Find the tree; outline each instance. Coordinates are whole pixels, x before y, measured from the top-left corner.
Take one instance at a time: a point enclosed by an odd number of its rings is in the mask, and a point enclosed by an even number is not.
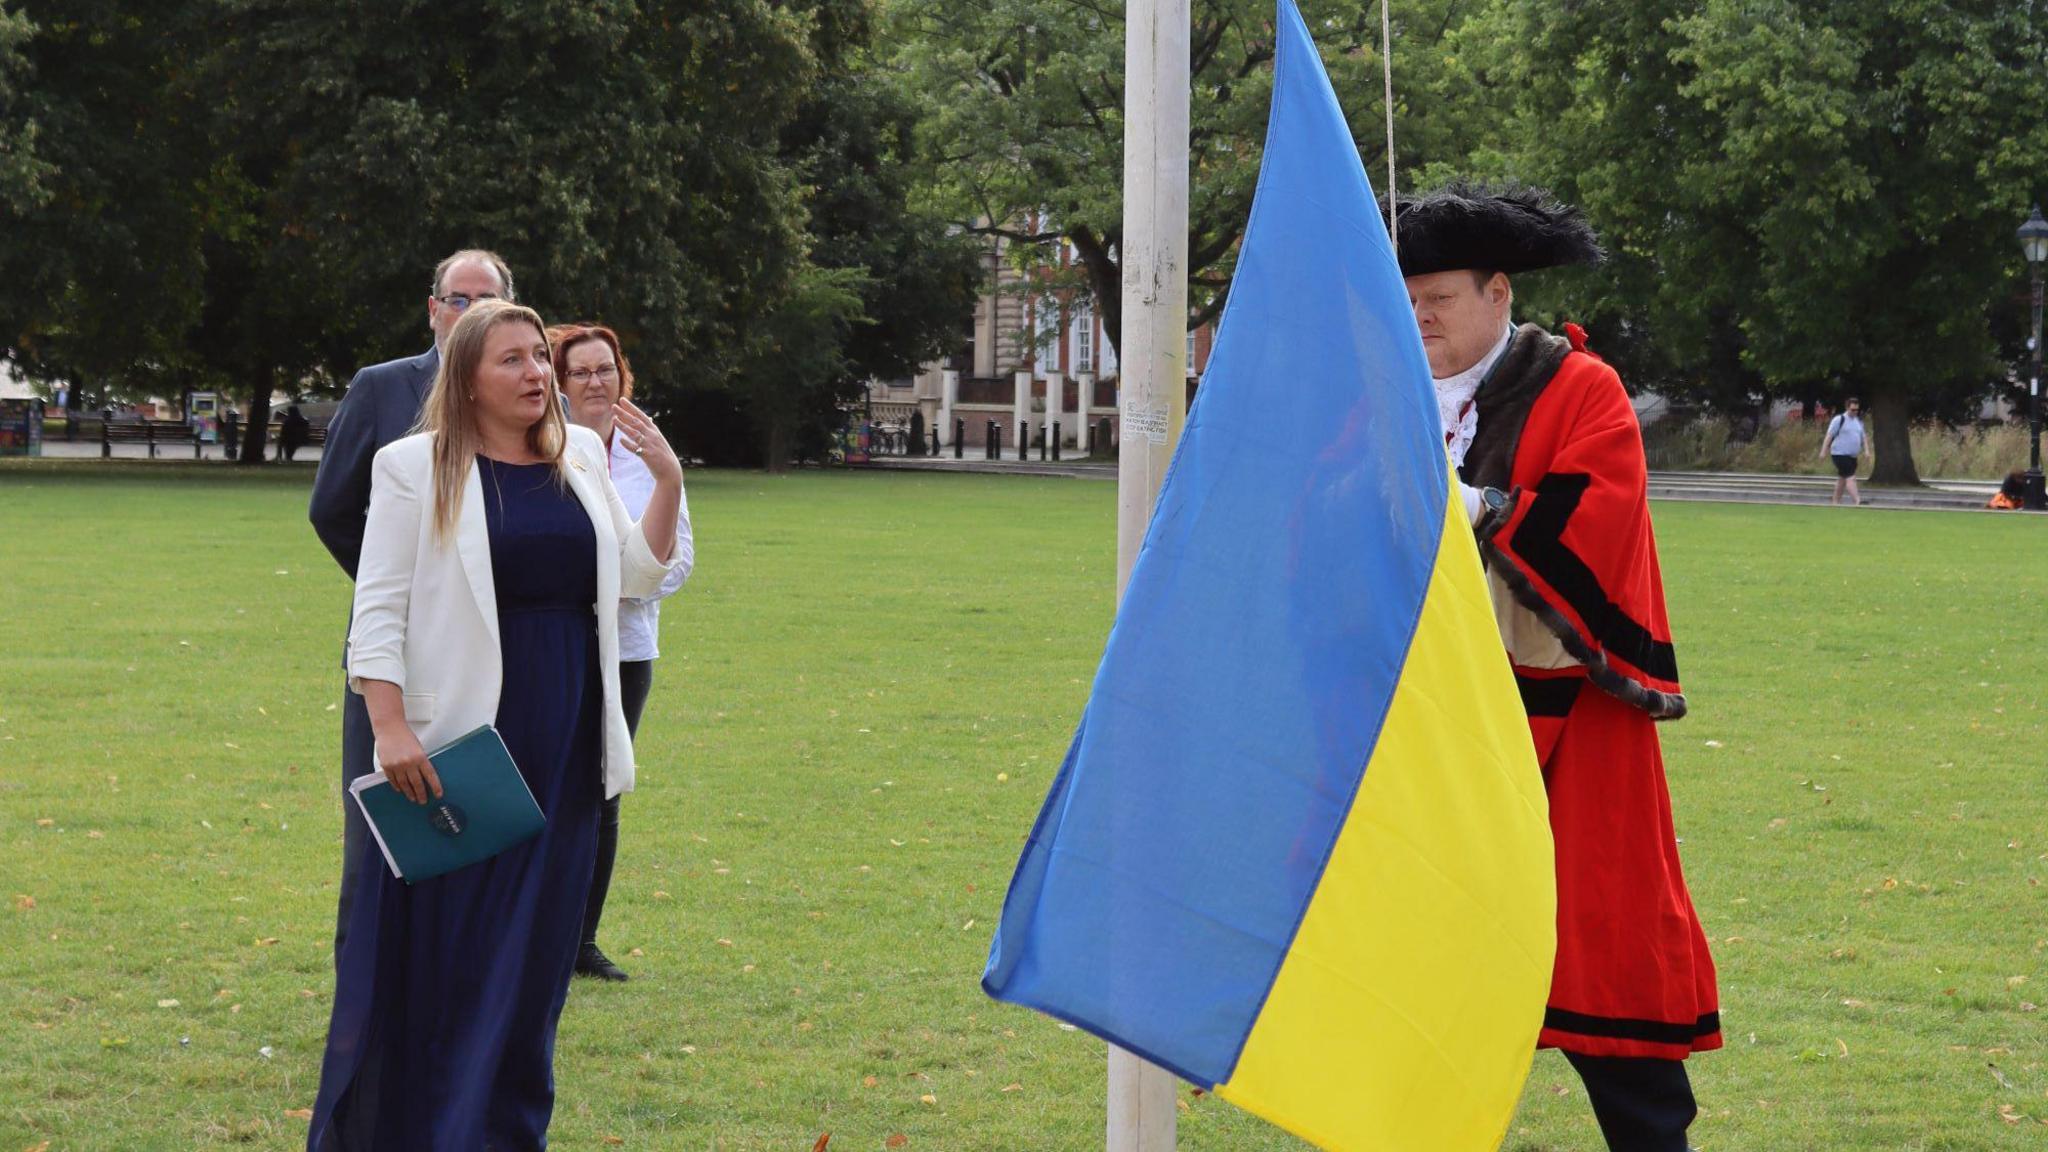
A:
[[[861,269],[822,267],[809,263],[800,269],[789,292],[764,316],[755,333],[753,351],[741,363],[738,379],[746,381],[749,416],[763,438],[763,454],[770,471],[784,471],[795,454],[820,459],[825,449],[824,436],[840,424],[849,363],[847,351],[854,327],[863,321],[862,298],[865,276]]]
[[[1520,168],[1587,207],[1617,256],[1606,293],[1592,294],[1596,311],[1646,321],[1671,362],[1725,397],[1735,384],[1805,395],[1863,392],[1872,408],[1877,481],[1917,483],[1907,432],[1912,418],[1949,412],[2001,374],[1989,317],[2009,304],[2018,267],[2010,236],[2030,197],[2028,164],[2048,146],[2048,25],[2025,5],[1843,0],[1594,0],[1569,6],[1511,0],[1500,16],[1501,41],[1518,45],[1499,73],[1524,94],[1515,106]]]
[[[758,0],[452,2],[422,7],[360,8],[297,0],[213,0],[215,43],[205,85],[223,107],[219,148],[235,150],[241,184],[257,194],[246,206],[246,263],[257,275],[218,282],[253,305],[242,333],[294,331],[291,347],[249,345],[252,358],[337,381],[355,365],[418,348],[430,267],[458,246],[494,247],[512,264],[521,297],[549,318],[607,321],[630,345],[650,400],[721,380],[745,350],[748,326],[787,285],[800,245],[795,192],[773,145],[813,75],[798,17]],[[299,268],[318,271],[282,315],[264,285]],[[315,351],[318,364],[291,363],[291,348]],[[301,301],[323,317],[311,331]]]
[[[955,344],[973,310],[978,280],[978,247],[935,213],[912,204],[911,167],[916,155],[916,107],[872,62],[873,20],[867,0],[821,0],[799,10],[806,20],[818,78],[780,134],[779,157],[800,190],[804,252],[787,292],[764,310],[748,354],[724,390],[703,390],[691,399],[686,439],[692,453],[723,463],[761,464],[780,471],[795,457],[819,458],[869,379],[908,375]]]
[[[197,366],[182,338],[198,314],[207,144],[190,108],[172,96],[173,79],[187,56],[186,19],[164,16],[143,0],[34,0],[0,19],[0,43],[10,42],[27,80],[6,80],[7,48],[0,55],[0,173],[27,194],[0,197],[0,342],[30,379],[69,379],[76,397],[143,395],[187,386]]]
[[[929,112],[922,129],[929,144],[926,196],[965,230],[1008,241],[1020,259],[1044,262],[1060,238],[1071,243],[1111,344],[1120,348],[1124,27],[1121,6],[1062,0],[903,0],[891,8],[893,54],[906,86]],[[1256,184],[1271,88],[1272,8],[1269,0],[1192,0],[1189,281],[1195,325],[1220,314]],[[1460,68],[1442,49],[1471,0],[1422,0],[1399,11],[1395,46],[1399,166],[1413,171],[1426,160],[1462,159],[1482,146],[1494,124],[1485,111],[1502,93],[1454,91]],[[1346,105],[1363,158],[1377,183],[1385,164],[1378,5],[1367,0],[1321,0],[1303,5],[1327,67]]]
[[[31,69],[23,48],[35,29],[26,16],[0,5],[0,207],[17,213],[40,205],[49,195],[44,183],[50,174],[49,166],[36,157],[36,139],[40,127],[29,113],[29,103],[20,88]]]

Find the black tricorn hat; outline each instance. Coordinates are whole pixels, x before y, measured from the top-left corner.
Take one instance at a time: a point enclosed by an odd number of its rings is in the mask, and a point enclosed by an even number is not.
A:
[[[1579,208],[1559,202],[1545,190],[1515,183],[1497,187],[1457,182],[1417,197],[1400,197],[1394,223],[1400,268],[1404,277],[1458,269],[1488,270],[1512,274],[1563,265],[1600,263],[1606,255]]]

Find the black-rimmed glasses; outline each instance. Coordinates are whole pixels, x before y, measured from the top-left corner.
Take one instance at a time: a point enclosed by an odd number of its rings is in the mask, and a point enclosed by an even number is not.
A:
[[[486,293],[473,296],[460,293],[451,293],[444,296],[434,297],[441,303],[459,313],[463,312],[474,303],[486,300],[497,300],[502,298],[496,294]]]

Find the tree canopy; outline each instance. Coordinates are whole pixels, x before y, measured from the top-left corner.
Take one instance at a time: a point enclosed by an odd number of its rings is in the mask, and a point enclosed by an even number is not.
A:
[[[1113,345],[1120,340],[1123,8],[1087,0],[457,0],[426,6],[339,6],[302,0],[0,0],[0,346],[31,378],[68,378],[89,394],[230,387],[257,412],[273,389],[336,388],[356,365],[418,350],[428,269],[455,247],[494,247],[513,265],[522,296],[553,320],[598,319],[623,333],[653,401],[675,400],[728,460],[801,448],[793,421],[828,420],[868,376],[901,376],[956,343],[977,285],[974,243],[1005,237],[1014,258],[1045,263],[1067,243]],[[1872,400],[1880,479],[1914,479],[1905,428],[1912,417],[1958,415],[2012,369],[2025,301],[2012,230],[2048,182],[2048,17],[2037,4],[1942,0],[1415,0],[1394,10],[1395,144],[1404,190],[1462,175],[1540,183],[1584,207],[1614,256],[1603,269],[1548,273],[1517,284],[1525,313],[1580,319],[1632,384],[1724,409],[1863,393]],[[1221,310],[1256,183],[1273,60],[1270,0],[1192,0],[1189,285],[1198,324]],[[1385,168],[1378,0],[1306,0],[1303,6],[1376,184]]]
[[[1606,272],[1574,282],[1593,317],[1649,334],[1659,386],[1729,404],[1745,397],[1870,397],[1879,480],[1916,481],[1906,429],[1913,416],[1957,414],[2006,372],[1993,328],[2012,307],[2021,264],[2011,234],[2040,191],[2048,134],[2048,16],[2033,5],[1892,0],[1595,0],[1568,6],[1513,0],[1483,19],[1495,50],[1488,73],[1520,94],[1513,115],[1519,147],[1506,166],[1584,205],[1616,255]]]
[[[920,277],[904,291],[875,297],[876,323],[844,330],[846,373],[918,358],[972,300],[957,278],[920,276],[945,264],[910,211],[893,139],[903,136],[902,114],[816,113],[819,84],[855,87],[850,67],[870,32],[863,3],[747,0],[456,0],[423,6],[339,6],[307,0],[27,0],[0,24],[0,181],[12,176],[18,139],[49,167],[0,200],[11,242],[0,256],[0,343],[31,373],[166,395],[201,379],[244,395],[257,425],[273,388],[337,387],[358,365],[417,352],[428,338],[423,311],[433,264],[456,247],[492,247],[509,261],[520,296],[552,320],[595,319],[619,329],[655,404],[693,391],[751,387],[738,373],[777,307],[814,294],[813,257],[865,283],[867,259],[882,262],[878,282]],[[844,197],[866,220],[860,249],[813,230],[814,187],[848,175],[812,153],[825,147],[868,159],[865,194]],[[809,109],[815,131],[795,131]]]

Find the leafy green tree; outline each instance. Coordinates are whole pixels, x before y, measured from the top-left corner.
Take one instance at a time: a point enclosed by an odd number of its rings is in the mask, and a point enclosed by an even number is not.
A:
[[[187,20],[140,0],[29,0],[0,17],[0,146],[0,180],[17,191],[0,199],[0,344],[31,379],[68,379],[80,401],[165,392],[202,382],[183,339],[199,310],[207,147],[192,108],[171,95],[175,72],[188,57]]]
[[[0,205],[18,212],[35,206],[48,197],[44,182],[50,174],[48,165],[37,159],[35,145],[39,127],[29,112],[29,103],[20,89],[30,68],[23,48],[35,29],[24,15],[0,4]]]
[[[978,284],[978,244],[949,228],[945,218],[911,202],[917,111],[906,95],[873,65],[873,18],[868,0],[822,0],[801,9],[818,78],[780,135],[779,156],[800,190],[805,253],[786,294],[763,311],[748,355],[723,389],[704,389],[690,399],[684,437],[690,452],[716,462],[786,467],[793,458],[820,458],[868,379],[906,376],[955,345],[972,312]]]
[[[786,470],[793,457],[823,458],[826,436],[839,426],[850,365],[848,353],[854,328],[863,322],[862,299],[866,273],[857,268],[827,268],[809,263],[798,270],[790,290],[756,325],[751,353],[742,360],[736,377],[746,382],[747,410],[753,426],[763,438],[763,455],[770,471]]]
[[[1587,207],[1618,258],[1588,301],[1609,322],[1646,327],[1677,378],[1700,381],[1710,396],[1777,391],[1796,396],[1863,394],[1871,401],[1878,481],[1917,483],[1907,432],[1913,417],[1951,413],[2002,373],[1991,318],[2011,306],[2018,263],[2010,233],[2040,189],[2039,159],[2048,149],[2048,24],[2026,5],[1895,0],[1593,0],[1568,6],[1509,0],[1497,18],[1500,81],[1517,88],[1515,168]]]
[[[798,201],[773,145],[813,75],[798,17],[759,0],[458,2],[416,7],[349,7],[299,0],[213,0],[216,42],[205,84],[223,106],[221,148],[239,150],[239,177],[260,196],[248,209],[251,279],[241,283],[259,314],[299,333],[294,346],[316,350],[327,379],[342,379],[355,364],[413,351],[424,341],[423,308],[432,263],[458,246],[493,247],[511,263],[520,295],[551,320],[600,319],[621,331],[641,367],[649,399],[720,380],[743,353],[750,320],[780,296],[800,248]],[[294,301],[277,301],[266,286],[283,276],[296,284]],[[316,332],[300,329],[301,301],[326,317]],[[317,269],[311,284],[290,269]]]
[[[1070,242],[1111,344],[1120,348],[1124,28],[1122,7],[1055,0],[902,0],[891,7],[890,43],[903,83],[928,111],[921,129],[929,143],[925,195],[963,229],[1008,241],[1020,262],[1046,264],[1057,240]],[[1256,185],[1271,89],[1271,0],[1192,0],[1188,285],[1196,325],[1220,314]],[[1448,41],[1471,0],[1422,0],[1395,11],[1397,167],[1429,178],[1484,149],[1502,93],[1468,87]],[[1376,0],[1311,0],[1303,6],[1376,186],[1386,165],[1379,9]]]

